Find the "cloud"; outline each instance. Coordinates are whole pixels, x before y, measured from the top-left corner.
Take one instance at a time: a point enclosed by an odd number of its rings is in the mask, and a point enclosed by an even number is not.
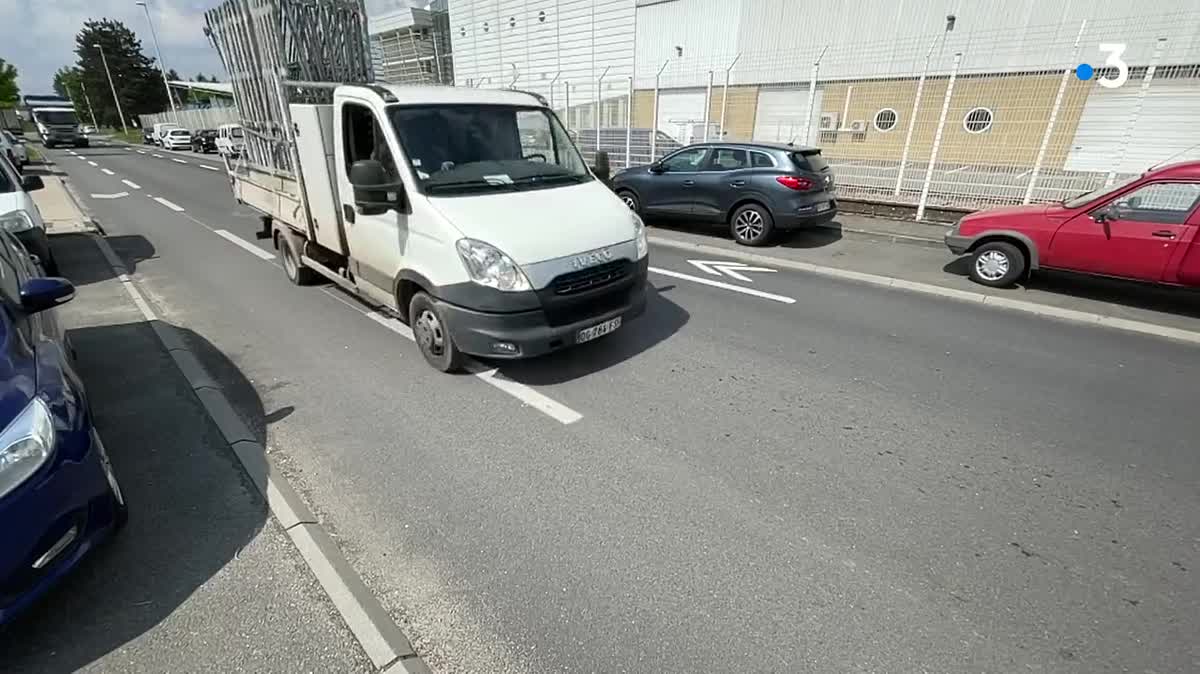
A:
[[[45,93],[51,91],[53,74],[59,68],[76,62],[74,37],[87,19],[109,18],[125,23],[139,38],[146,54],[154,58],[154,45],[143,9],[131,0],[0,0],[0,56],[18,68],[23,93]],[[223,75],[219,59],[203,34],[203,12],[217,4],[219,0],[147,0],[166,64],[188,77],[200,72]]]

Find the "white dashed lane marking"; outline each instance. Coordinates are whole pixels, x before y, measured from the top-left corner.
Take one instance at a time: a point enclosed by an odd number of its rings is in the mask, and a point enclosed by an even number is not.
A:
[[[99,166],[98,165],[96,162],[89,160],[87,160],[87,163],[92,166],[95,167]]]
[[[213,171],[219,171],[220,169],[216,167],[201,164],[200,166],[205,169]]]
[[[154,200],[164,206],[172,210],[177,212],[181,212],[185,210],[184,208],[179,206],[168,200],[161,197],[153,197]]]
[[[186,164],[189,163],[185,161],[180,159],[174,158],[170,159],[174,162],[182,164]]]
[[[126,179],[122,179],[123,183],[131,188],[136,189],[141,189],[141,186],[131,181]]]
[[[254,255],[264,260],[273,260],[275,256],[248,242],[228,231],[223,229],[217,229],[213,231],[218,235]]]
[[[112,171],[106,168],[102,168],[101,171],[107,175],[111,176],[116,174]]]

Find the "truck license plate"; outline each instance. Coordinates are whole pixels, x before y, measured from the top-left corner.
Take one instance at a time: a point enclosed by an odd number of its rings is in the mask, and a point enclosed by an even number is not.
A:
[[[577,343],[581,343],[593,340],[610,333],[618,329],[622,321],[620,316],[615,318],[579,331],[577,335]]]

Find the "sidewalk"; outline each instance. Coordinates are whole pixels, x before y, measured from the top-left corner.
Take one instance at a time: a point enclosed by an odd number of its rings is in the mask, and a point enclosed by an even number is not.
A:
[[[25,170],[28,174],[41,176],[45,187],[30,193],[45,223],[48,235],[76,233],[93,232],[97,229],[90,219],[82,214],[74,198],[69,192],[62,172],[52,163],[33,163]]]
[[[295,672],[362,672],[374,670],[270,512],[186,380],[114,274],[90,235],[69,234],[54,238],[55,253],[65,274],[77,284],[77,298],[59,311],[59,321],[77,355],[77,368],[131,509],[129,525],[29,613],[0,634],[0,658],[6,671],[39,672],[95,671],[130,672],[198,671]],[[181,338],[206,359],[225,362],[225,373],[238,370],[200,335],[176,327]],[[149,243],[114,239],[117,249]]]

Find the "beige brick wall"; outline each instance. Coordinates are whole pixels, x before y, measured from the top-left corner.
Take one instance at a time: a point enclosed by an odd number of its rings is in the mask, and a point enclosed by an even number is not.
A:
[[[726,107],[725,126],[725,138],[732,140],[746,140],[752,137],[758,98],[758,86],[730,86],[728,90],[728,103]],[[725,91],[723,87],[714,87],[710,102],[710,119],[713,124],[719,124]]]
[[[938,160],[950,163],[1027,166],[1034,163],[1061,78],[1061,74],[961,77],[956,80],[944,128]],[[857,135],[842,131],[823,135],[820,144],[827,156],[842,159],[863,159],[898,160],[901,156],[918,82],[911,80],[827,84],[823,86],[822,112],[838,114],[840,127],[848,127],[853,120],[866,121],[866,133]],[[1087,83],[1070,79],[1044,162],[1047,168],[1061,168],[1069,150],[1089,89]],[[927,160],[934,139],[948,80],[937,77],[926,82],[912,137],[910,161]],[[980,133],[970,133],[964,127],[963,118],[976,106],[992,110],[992,127]],[[897,112],[897,123],[890,131],[879,131],[873,124],[877,111],[889,107]],[[844,105],[848,94],[851,99],[848,108]]]

